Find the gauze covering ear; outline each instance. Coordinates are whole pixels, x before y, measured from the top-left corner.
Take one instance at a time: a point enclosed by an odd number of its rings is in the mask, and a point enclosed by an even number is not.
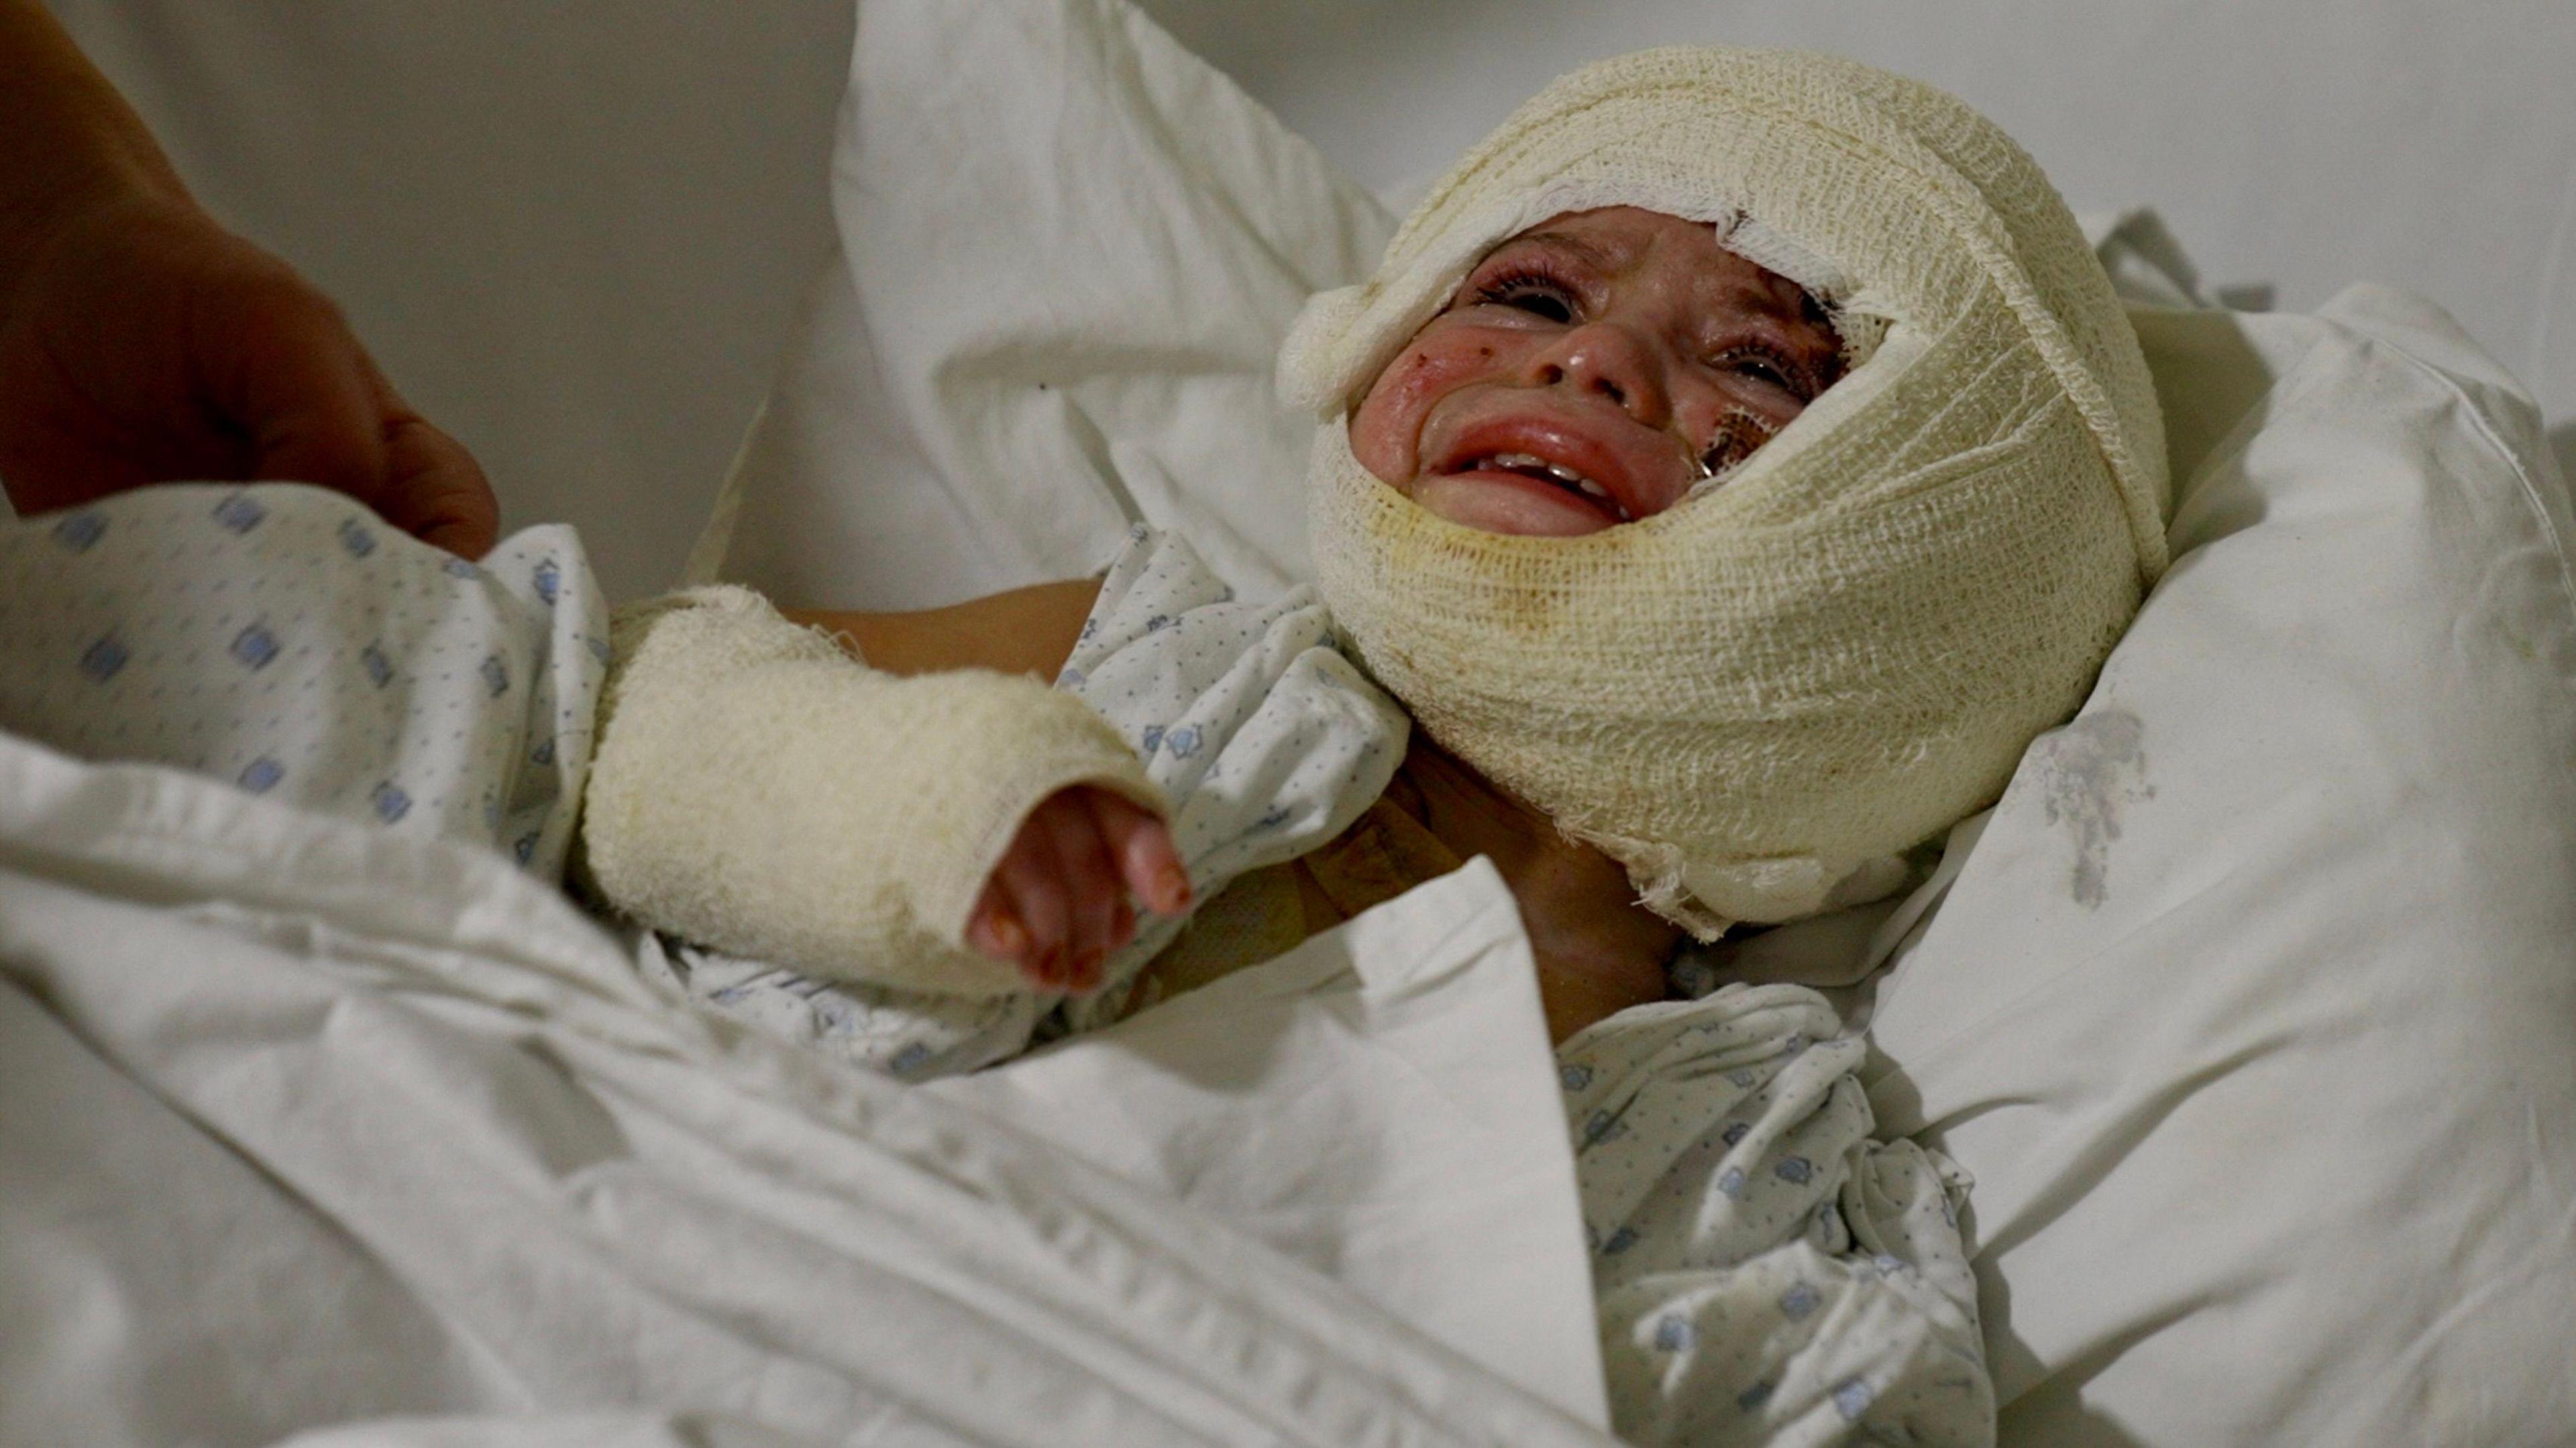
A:
[[[1372,281],[1313,299],[1286,344],[1282,386],[1323,418],[1312,459],[1310,533],[1322,593],[1363,664],[1440,744],[1625,864],[1645,904],[1708,939],[1733,921],[1778,922],[1886,890],[1900,875],[1891,858],[1996,798],[2029,739],[2069,716],[2164,563],[2168,484],[2159,411],[2135,336],[2070,214],[2033,162],[1993,125],[1945,93],[1850,61],[1803,53],[1667,48],[1597,63],[1557,80],[1466,157],[1400,229]],[[1722,484],[1641,521],[1574,538],[1505,537],[1442,520],[1372,476],[1352,456],[1345,419],[1377,374],[1495,244],[1550,216],[1622,203],[1716,223],[1724,245],[1807,286],[1830,310],[1854,367]]]

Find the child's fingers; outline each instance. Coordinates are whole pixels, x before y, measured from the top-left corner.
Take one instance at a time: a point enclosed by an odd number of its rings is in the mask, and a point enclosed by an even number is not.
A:
[[[1030,949],[1019,958],[1034,983],[1047,988],[1063,988],[1070,911],[1051,833],[1039,816],[1044,805],[1022,827],[992,876],[1031,940]]]
[[[1008,903],[1006,893],[996,882],[988,882],[970,913],[964,934],[969,947],[992,958],[1023,964],[1032,942]]]
[[[1060,794],[1047,802],[1038,812],[1050,831],[1068,900],[1069,920],[1067,940],[1070,962],[1067,982],[1071,989],[1088,990],[1098,986],[1112,938],[1115,910],[1124,891],[1093,815],[1079,799]]]
[[[1098,986],[1108,953],[1133,939],[1136,921],[1127,897],[1130,890],[1158,914],[1175,915],[1188,908],[1191,893],[1187,874],[1162,820],[1123,798],[1093,787],[1077,787],[1047,798],[1025,819],[969,917],[968,944],[988,954],[1018,962],[1032,984],[1042,989],[1085,990]]]
[[[1113,914],[1110,947],[1113,951],[1124,948],[1136,939],[1136,915],[1126,889],[1120,888],[1114,892],[1115,909]]]
[[[1176,915],[1190,908],[1192,893],[1189,877],[1163,820],[1123,797],[1092,788],[1084,794],[1121,879],[1150,908],[1166,917]]]

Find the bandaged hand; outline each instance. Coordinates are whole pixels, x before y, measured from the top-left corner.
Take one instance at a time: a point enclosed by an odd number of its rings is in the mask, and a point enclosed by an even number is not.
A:
[[[1030,813],[988,880],[968,919],[966,943],[987,955],[1015,963],[1033,988],[1080,992],[1099,986],[1107,955],[1133,941],[1137,929],[1133,900],[1160,915],[1178,915],[1189,907],[1192,891],[1165,822],[1117,794],[1079,785],[1047,797]]]
[[[1180,909],[1190,892],[1162,817],[1169,806],[1129,744],[1083,701],[1026,676],[973,667],[902,675],[871,667],[826,633],[791,622],[749,589],[715,585],[619,609],[612,622],[613,665],[605,686],[581,829],[586,870],[597,897],[631,919],[700,944],[812,976],[972,997],[1096,986],[1111,941],[1135,928],[1128,890],[1153,910]]]

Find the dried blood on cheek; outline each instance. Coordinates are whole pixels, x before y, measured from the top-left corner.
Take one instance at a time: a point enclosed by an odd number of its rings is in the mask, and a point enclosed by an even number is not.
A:
[[[1423,424],[1432,408],[1462,383],[1495,380],[1496,347],[1456,335],[1436,321],[1416,337],[1373,386],[1354,419],[1353,442],[1358,459],[1385,480],[1400,484],[1411,480],[1422,465],[1417,451]]]

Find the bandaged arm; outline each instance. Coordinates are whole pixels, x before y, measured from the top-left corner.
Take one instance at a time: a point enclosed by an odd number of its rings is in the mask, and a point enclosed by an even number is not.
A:
[[[657,929],[824,979],[862,979],[955,994],[994,995],[1025,988],[1016,966],[967,950],[961,937],[972,906],[1024,817],[1047,796],[1077,784],[1097,785],[1162,814],[1166,805],[1135,753],[1087,704],[1030,678],[974,669],[898,677],[861,664],[823,634],[788,621],[750,590],[721,586],[687,591],[619,611],[582,825],[587,875],[598,894],[620,912]]]

